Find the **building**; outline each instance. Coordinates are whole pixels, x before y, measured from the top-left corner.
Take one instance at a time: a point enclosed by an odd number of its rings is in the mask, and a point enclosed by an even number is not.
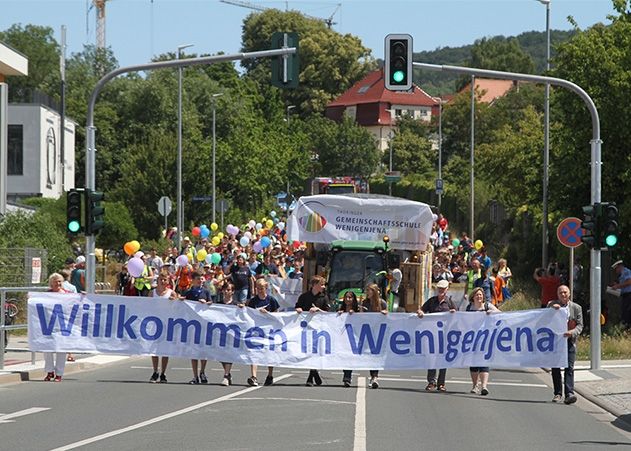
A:
[[[61,130],[61,115],[50,107],[42,104],[10,104],[8,108],[7,198],[9,202],[19,202],[22,198],[39,196],[49,198],[58,198],[67,190],[74,187],[75,165],[75,135],[76,123],[66,117],[64,130],[65,136],[64,148],[62,153],[60,136]]]
[[[367,128],[374,136],[380,150],[386,150],[396,124],[396,118],[406,115],[420,120],[431,121],[433,117],[438,115],[440,102],[415,85],[411,91],[390,91],[385,89],[383,70],[379,69],[370,73],[333,101],[327,105],[325,114],[328,118],[339,122],[345,116],[354,119],[358,124]]]
[[[475,77],[475,88],[477,100],[482,103],[487,103],[491,105],[499,98],[504,96],[512,89],[518,86],[517,81],[510,80],[490,79],[479,78]],[[464,88],[459,91],[459,94],[464,93],[470,93],[471,85],[469,82]]]

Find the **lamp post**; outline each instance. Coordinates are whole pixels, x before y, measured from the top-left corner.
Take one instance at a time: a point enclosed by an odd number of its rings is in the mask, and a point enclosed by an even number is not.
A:
[[[474,155],[475,141],[474,143],[475,135],[475,75],[471,75],[471,120],[470,155],[470,238],[473,243],[475,241],[474,234],[474,193]]]
[[[542,267],[546,267],[548,260],[548,205],[549,169],[549,153],[550,107],[550,84],[546,82],[545,87],[544,124],[544,143],[543,166],[543,200],[542,238]],[[546,54],[546,72],[550,71],[550,4],[551,0],[537,0],[542,4],[546,6],[546,37],[547,41]]]
[[[289,126],[290,122],[290,111],[296,107],[295,105],[288,105],[286,108],[286,118],[287,126]]]
[[[388,140],[389,148],[389,172],[393,172],[393,143],[394,133],[392,129],[391,129],[388,135],[389,141]],[[396,118],[396,111],[392,109],[386,109],[384,110],[392,115],[395,114],[395,118],[390,122],[394,122]],[[392,196],[392,181],[388,182],[389,190],[389,195]]]
[[[216,124],[216,98],[223,95],[223,93],[212,94],[212,131],[213,137],[212,160],[212,222],[215,223],[216,205],[216,130],[215,126]]]
[[[177,163],[177,226],[176,243],[179,249],[183,231],[184,216],[182,198],[182,68],[178,66],[178,119],[177,138],[178,142]],[[186,48],[193,46],[193,44],[185,44],[177,47],[176,59],[180,59],[181,51]]]
[[[438,179],[442,181],[442,141],[443,143],[442,134],[442,112],[443,100],[439,96],[438,100],[439,102],[439,114],[438,145]],[[442,194],[442,190],[437,193],[438,195],[438,207],[440,211],[441,206]]]

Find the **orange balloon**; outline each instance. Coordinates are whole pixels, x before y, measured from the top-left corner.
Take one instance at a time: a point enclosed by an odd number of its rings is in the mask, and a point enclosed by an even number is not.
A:
[[[131,242],[127,242],[126,244],[125,242],[124,249],[125,253],[130,256],[134,254],[135,253],[134,246]]]

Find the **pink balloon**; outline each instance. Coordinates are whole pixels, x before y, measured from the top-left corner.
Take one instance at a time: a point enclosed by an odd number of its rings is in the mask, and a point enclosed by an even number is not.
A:
[[[127,264],[128,268],[128,272],[134,277],[140,277],[142,274],[145,266],[144,262],[141,258],[135,257],[129,260]]]
[[[262,250],[262,246],[260,241],[258,241],[254,243],[253,246],[252,245],[254,251],[258,253]]]
[[[189,263],[188,258],[186,255],[182,255],[178,256],[176,261],[179,266],[185,266]]]

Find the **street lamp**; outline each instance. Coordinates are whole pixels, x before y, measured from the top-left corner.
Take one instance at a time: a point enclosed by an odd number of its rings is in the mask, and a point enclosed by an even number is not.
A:
[[[392,129],[391,129],[388,136],[389,138],[389,172],[393,172],[393,142],[394,134]],[[386,109],[384,110],[392,115],[390,116],[395,115],[394,119],[396,119],[396,111],[392,109]],[[392,182],[388,182],[389,188],[389,194],[391,197],[392,193]]]
[[[287,126],[289,126],[290,120],[290,111],[297,107],[294,105],[288,105],[286,108],[286,118]]]
[[[176,243],[179,249],[184,226],[184,216],[182,198],[182,68],[178,66],[178,119],[177,138],[178,142],[177,165],[177,226]],[[180,59],[181,51],[186,48],[194,46],[191,44],[185,44],[177,47],[176,59]]]
[[[549,153],[550,105],[550,84],[546,82],[545,87],[544,126],[544,144],[543,167],[543,203],[542,236],[542,267],[546,268],[548,259],[548,205],[549,169]],[[547,41],[546,54],[546,72],[549,72],[550,68],[550,4],[551,0],[537,0],[542,4],[546,6],[546,37]]]
[[[216,98],[223,95],[223,93],[212,94],[212,131],[213,137],[212,160],[212,222],[215,223],[215,219],[216,195],[216,132],[215,126],[216,122]]]
[[[471,125],[470,150],[470,238],[472,242],[475,242],[474,237],[474,196],[474,160],[475,138],[475,75],[471,75],[471,119],[470,117]]]
[[[438,97],[439,107],[439,111],[438,144],[438,179],[442,182],[442,144],[443,140],[442,135],[442,112],[443,112],[442,108],[444,103],[441,97]],[[442,185],[441,190],[437,190],[438,200],[438,205],[439,211],[441,207],[442,193]]]

